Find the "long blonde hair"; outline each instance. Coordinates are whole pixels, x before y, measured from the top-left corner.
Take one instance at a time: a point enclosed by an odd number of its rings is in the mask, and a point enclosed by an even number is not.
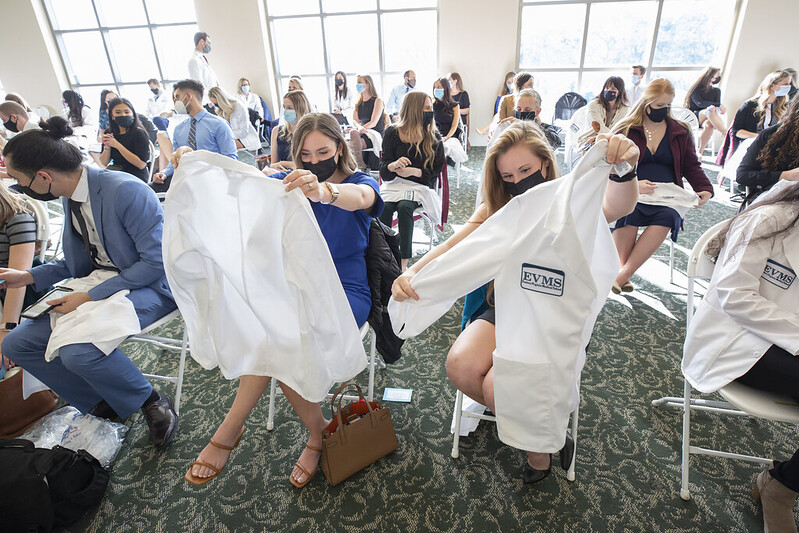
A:
[[[526,97],[531,98],[535,101],[536,110],[540,110],[542,106],[542,99],[540,95],[536,90],[532,89],[522,89],[519,93],[515,95],[514,105],[517,105],[520,99]],[[536,113],[535,121],[537,124],[541,124],[540,114]]]
[[[775,84],[783,78],[788,78],[789,82],[792,78],[791,73],[784,70],[777,70],[770,73],[764,78],[752,100],[757,101],[757,109],[755,113],[758,119],[762,119],[765,112],[766,101],[771,94],[770,91],[771,86]],[[788,96],[777,97],[772,105],[772,115],[779,121],[787,108]]]
[[[504,189],[503,180],[497,167],[497,159],[515,145],[522,144],[529,149],[532,154],[539,158],[546,169],[546,182],[560,177],[559,169],[549,144],[539,127],[526,121],[520,121],[512,124],[502,132],[493,144],[488,148],[485,161],[482,187],[483,201],[486,205],[489,217],[510,201],[511,197]]]
[[[297,169],[304,169],[301,155],[305,138],[311,132],[318,131],[337,143],[337,145],[342,151],[338,161],[338,169],[348,176],[352,175],[357,169],[357,165],[348,143],[343,135],[338,121],[331,114],[314,112],[306,114],[297,122],[291,147],[293,161]]]
[[[432,169],[435,155],[435,126],[433,121],[424,128],[423,124],[425,100],[429,98],[427,94],[421,91],[414,90],[409,92],[404,96],[399,113],[399,119],[396,125],[397,130],[403,132],[407,138],[417,139],[411,144],[415,149],[417,154],[424,157],[423,166]]]
[[[297,121],[295,125],[298,123],[299,119],[310,112],[312,107],[304,91],[298,91],[290,91],[284,95],[283,100],[287,99],[290,100],[297,116]],[[289,124],[282,123],[278,131],[278,137],[282,139],[292,139],[292,134]]]
[[[208,94],[209,98],[212,97],[217,100],[217,107],[222,111],[222,118],[229,122],[235,108],[239,103],[236,99],[231,97],[220,87],[216,86],[209,89]]]
[[[0,227],[5,225],[8,220],[17,214],[22,213],[27,213],[33,215],[32,210],[28,207],[24,198],[20,195],[12,193],[4,186],[0,184]]]
[[[646,108],[653,102],[664,95],[668,95],[673,98],[675,94],[674,88],[671,82],[664,78],[660,78],[651,81],[645,90],[641,98],[622,120],[614,127],[613,133],[618,133],[627,136],[631,127],[636,127],[643,126],[643,122],[646,112]],[[691,129],[686,123],[674,118],[671,113],[671,107],[669,107],[668,117],[682,126],[690,133]]]

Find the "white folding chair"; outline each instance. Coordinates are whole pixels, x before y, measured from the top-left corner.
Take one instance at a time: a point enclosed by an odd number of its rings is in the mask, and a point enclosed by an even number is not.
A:
[[[727,401],[717,401],[691,397],[691,387],[688,381],[684,380],[683,397],[665,397],[652,401],[652,406],[682,407],[683,411],[683,421],[681,479],[680,497],[685,500],[690,500],[689,481],[689,463],[690,455],[708,455],[770,465],[773,460],[766,458],[699,447],[690,445],[690,421],[691,411],[704,411],[733,416],[749,416],[799,425],[799,404],[790,398],[754,389],[734,381],[723,387],[718,392]],[[686,321],[688,327],[694,313],[695,283],[697,278],[711,278],[714,266],[706,252],[709,243],[728,221],[722,221],[709,229],[701,236],[693,248],[689,257],[687,275],[688,279]]]
[[[455,425],[454,426],[453,445],[451,453],[452,458],[459,459],[459,447],[461,422],[463,417],[472,418],[494,422],[496,422],[496,417],[492,415],[474,413],[463,409],[463,393],[457,389],[454,410]],[[579,401],[571,415],[571,431],[575,446],[575,452],[570,465],[567,471],[567,481],[574,481],[576,480],[575,470],[577,451],[578,435]]]
[[[174,400],[174,406],[176,414],[179,414],[183,380],[186,356],[189,349],[187,330],[184,322],[184,328],[182,340],[152,335],[151,332],[159,327],[164,325],[181,316],[180,311],[176,309],[143,329],[141,333],[129,337],[125,342],[138,342],[152,345],[167,351],[175,352],[179,352],[180,356],[177,375],[173,376],[169,376],[153,374],[144,374],[145,378],[170,382],[176,384],[176,390]]]
[[[368,370],[368,376],[367,401],[373,401],[374,397],[374,379],[376,367],[385,368],[385,364],[376,358],[376,333],[370,326],[367,321],[360,329],[360,334],[362,342],[369,336],[370,344]],[[277,388],[277,380],[272,378],[270,384],[270,392],[268,409],[267,430],[271,431],[274,427],[274,415],[275,399],[278,394],[283,394]],[[359,397],[351,395],[345,395],[341,397],[348,400],[358,400]],[[331,398],[332,394],[328,393],[326,397]]]

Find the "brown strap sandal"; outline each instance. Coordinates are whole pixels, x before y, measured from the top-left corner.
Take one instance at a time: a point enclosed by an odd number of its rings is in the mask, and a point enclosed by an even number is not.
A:
[[[301,483],[299,482],[290,474],[290,483],[294,486],[298,488],[302,488],[315,476],[319,469],[318,462],[316,469],[311,473],[297,461],[294,465],[301,470],[306,477],[305,481]],[[305,447],[314,451],[322,452],[322,448],[319,448],[306,443]]]
[[[216,478],[224,469],[228,461],[220,469],[206,462],[198,460],[194,460],[191,464],[184,477],[185,480],[195,485],[200,486]],[[210,444],[215,447],[223,450],[231,452],[238,447],[244,432],[244,427],[238,438],[233,446],[229,446],[218,443],[212,439],[210,439]],[[193,475],[192,470],[195,465],[206,467],[213,471],[213,474],[207,477],[200,477]]]

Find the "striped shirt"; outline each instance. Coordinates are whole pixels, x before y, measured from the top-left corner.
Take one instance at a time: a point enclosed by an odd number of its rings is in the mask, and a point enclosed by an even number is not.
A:
[[[0,267],[7,268],[9,260],[9,247],[14,245],[26,243],[35,242],[36,238],[36,224],[33,216],[25,212],[20,212],[9,218],[0,230]]]

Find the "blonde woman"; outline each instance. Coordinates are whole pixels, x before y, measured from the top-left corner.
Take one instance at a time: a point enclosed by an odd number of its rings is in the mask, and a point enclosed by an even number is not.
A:
[[[301,76],[297,75],[292,75],[289,80],[288,85],[288,91],[304,91],[304,89]]]
[[[670,184],[683,188],[683,178],[687,179],[693,190],[699,197],[698,207],[704,205],[713,195],[713,188],[700,165],[689,126],[673,118],[669,112],[675,94],[673,85],[667,79],[656,79],[647,86],[641,98],[625,119],[617,125],[615,131],[630,138],[638,147],[640,154],[638,161],[638,180],[639,194],[651,195],[659,185]],[[630,280],[639,267],[659,248],[669,233],[674,242],[681,227],[682,217],[674,207],[639,202],[632,213],[618,220],[613,230],[613,236],[619,255],[621,268],[613,287],[613,293],[631,292],[634,288]],[[638,227],[646,228],[638,238]]]
[[[744,102],[736,113],[731,129],[733,135],[732,140],[732,151],[734,151],[743,139],[754,138],[764,129],[779,123],[787,107],[788,97],[791,86],[791,76],[789,72],[782,70],[778,70],[768,74],[761,83],[756,94],[750,99]]]
[[[218,110],[217,114],[230,124],[237,149],[256,150],[260,149],[260,142],[256,131],[249,119],[249,114],[245,105],[241,103],[236,99],[229,96],[224,90],[217,86],[212,88],[208,92],[209,101],[216,106]]]
[[[413,211],[423,205],[428,213],[436,212],[436,201],[440,212],[440,198],[431,190],[445,163],[444,148],[433,122],[433,104],[429,96],[421,91],[411,91],[404,96],[400,109],[398,122],[386,128],[383,140],[380,173],[383,182],[380,192],[386,205],[380,218],[383,223],[391,227],[394,213],[397,212],[402,271],[406,270],[408,261],[412,254]]]
[[[386,119],[384,109],[384,103],[377,93],[372,77],[368,75],[358,75],[356,79],[356,88],[358,95],[353,113],[353,125],[355,130],[350,132],[350,143],[359,168],[363,169],[367,168],[363,155],[364,150],[373,148],[381,144]],[[375,153],[375,157],[370,157],[371,162],[375,162],[377,158]],[[368,166],[376,168],[377,164]]]
[[[413,276],[432,260],[456,246],[514,197],[541,183],[559,178],[558,166],[549,145],[537,126],[528,121],[520,121],[507,128],[487,151],[482,188],[484,193],[483,201],[465,225],[446,241],[432,250],[400,276],[391,288],[394,300],[420,299],[410,284]],[[471,398],[495,412],[493,366],[492,354],[496,346],[495,335],[495,313],[493,302],[478,309],[451,348],[446,361],[447,374],[453,385]],[[633,207],[637,194],[637,181],[633,178],[624,182],[609,181],[603,203],[603,213],[609,222],[629,212]],[[526,457],[522,477],[526,483],[538,483],[550,474],[551,454],[526,451]],[[608,140],[607,159],[612,165],[624,160],[635,164],[639,154],[633,142],[620,135],[604,135]],[[573,441],[568,439],[561,452],[561,464],[567,468],[573,455]],[[494,290],[488,289],[489,297]]]
[[[286,170],[296,168],[292,159],[292,139],[294,131],[299,120],[311,111],[311,105],[303,91],[290,91],[283,97],[283,111],[281,125],[277,128],[273,128],[271,135],[272,159],[271,168],[278,170]]]
[[[272,177],[282,179],[288,190],[299,189],[308,199],[328,246],[358,327],[365,323],[371,307],[371,295],[366,275],[365,253],[371,219],[380,214],[383,204],[376,181],[367,174],[357,171],[354,160],[337,121],[329,114],[311,113],[306,115],[297,123],[291,152],[298,169],[289,173],[273,173]],[[244,431],[245,420],[269,385],[271,378],[267,376],[242,375],[233,405],[211,440],[185,474],[185,479],[197,486],[206,483],[221,473],[232,451],[239,442]],[[317,472],[321,454],[322,430],[329,423],[323,416],[320,404],[308,401],[281,381],[282,390],[309,433],[309,437],[288,481],[298,488],[305,486]],[[263,358],[280,358],[280,353],[264,353]],[[302,381],[304,376],[298,375],[296,381]]]
[[[28,271],[32,266],[36,244],[36,222],[31,212],[26,206],[22,196],[11,193],[4,185],[0,184],[0,268],[9,268],[22,271]],[[19,316],[26,298],[26,287],[0,290],[2,301],[2,316],[0,320],[0,344],[11,329],[19,323]],[[15,366],[12,362],[4,357],[0,350],[0,378],[7,369]],[[30,300],[28,304],[34,303]]]
[[[250,82],[247,78],[239,78],[237,85],[237,92],[236,96],[240,102],[250,109],[252,109],[257,112],[259,117],[264,118],[264,112],[260,97],[255,93],[251,91]]]

